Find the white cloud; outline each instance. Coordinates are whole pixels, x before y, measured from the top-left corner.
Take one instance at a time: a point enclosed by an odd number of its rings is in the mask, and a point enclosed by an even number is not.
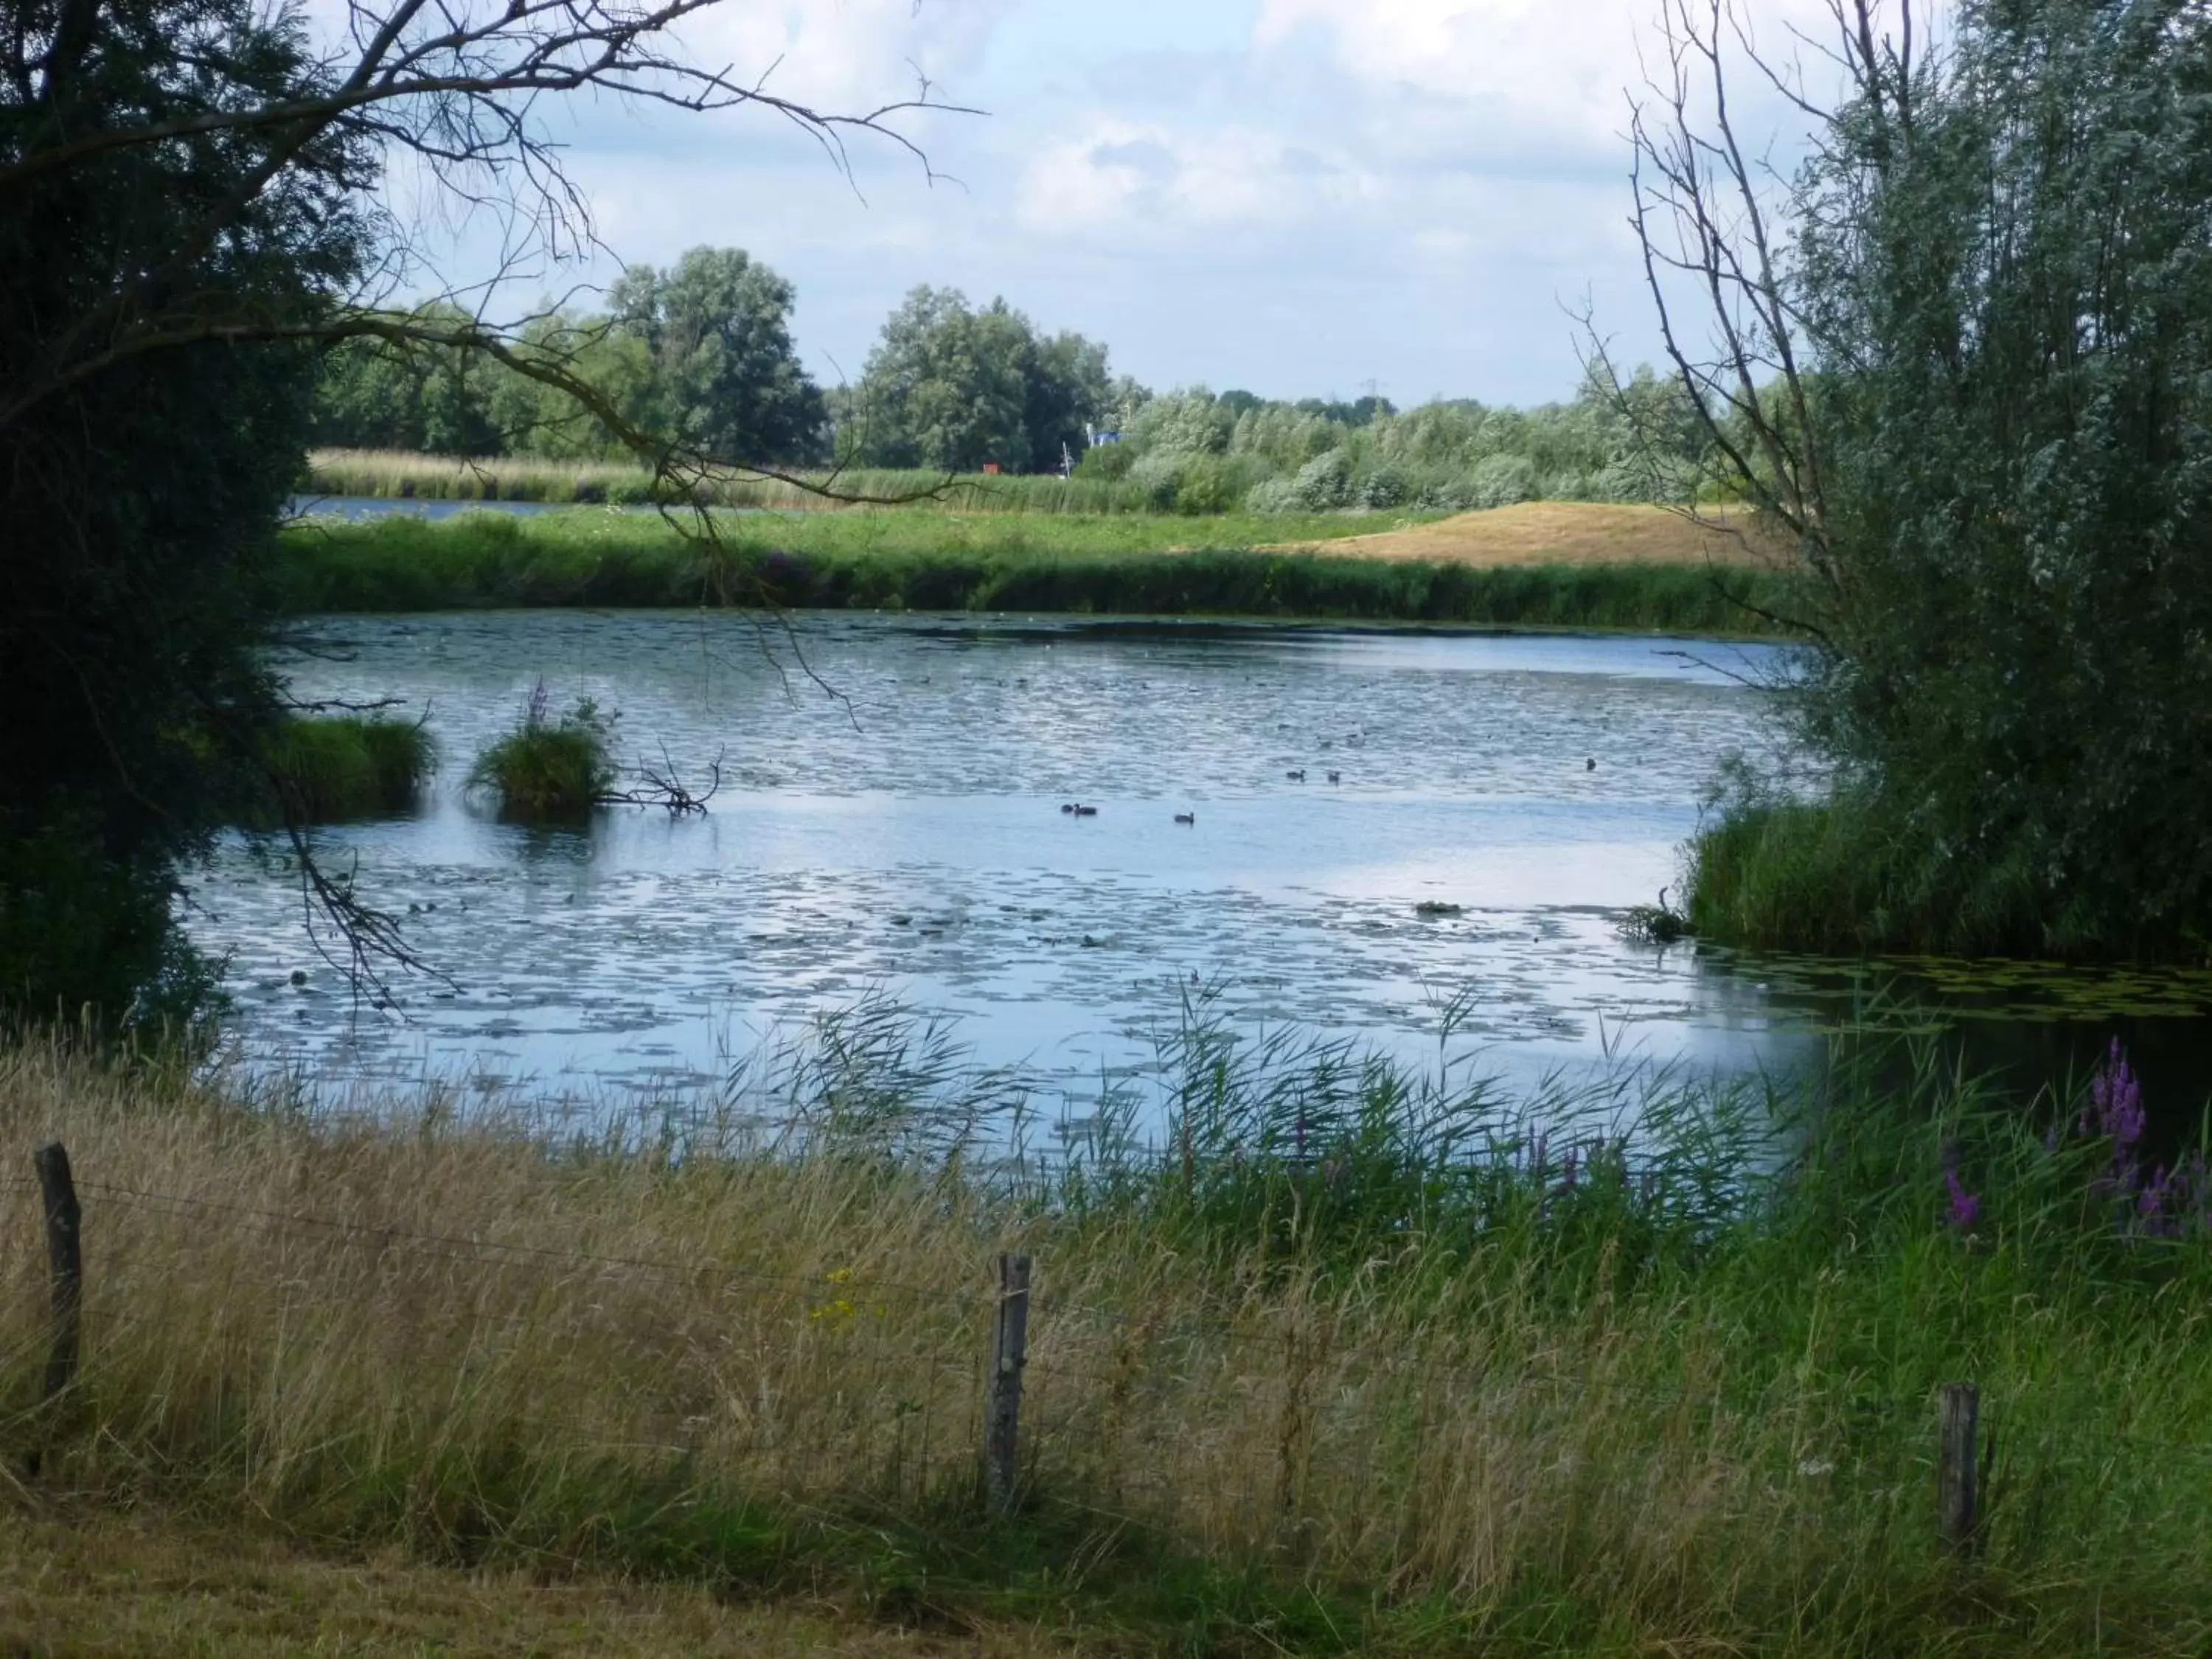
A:
[[[1075,137],[1049,143],[1030,161],[1017,206],[1019,221],[1032,231],[1082,237],[1173,236],[1193,230],[1291,224],[1320,212],[1341,210],[1370,191],[1374,185],[1346,161],[1273,132],[1237,126],[1179,130],[1101,117]]]
[[[1601,137],[1619,129],[1623,88],[1639,79],[1635,38],[1647,5],[1640,0],[1265,0],[1254,35],[1261,48],[1282,46],[1304,30],[1322,35],[1346,70],[1370,87],[1412,88],[1447,99],[1487,104],[1555,128]]]
[[[961,79],[973,69],[993,30],[1011,7],[1009,0],[726,0],[697,13],[684,27],[683,38],[696,62],[717,68],[727,64],[740,80],[766,76],[765,91],[824,111],[854,113],[917,94],[921,76],[934,83],[933,95],[962,100]]]

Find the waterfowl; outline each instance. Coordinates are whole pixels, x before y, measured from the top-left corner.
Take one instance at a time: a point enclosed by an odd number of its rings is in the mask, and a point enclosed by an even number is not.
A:
[[[1077,804],[1073,806],[1073,812],[1077,817],[1097,816],[1099,810],[1096,806]]]
[[[1194,826],[1195,820],[1194,812],[1180,812],[1174,815],[1174,820],[1177,824]]]
[[[1331,770],[1327,773],[1327,781],[1332,784],[1340,783],[1340,773],[1336,770]]]
[[[1291,781],[1304,782],[1307,775],[1305,769],[1286,769],[1285,778]]]
[[[1586,771],[1594,771],[1595,767],[1595,757],[1588,757],[1586,761]]]

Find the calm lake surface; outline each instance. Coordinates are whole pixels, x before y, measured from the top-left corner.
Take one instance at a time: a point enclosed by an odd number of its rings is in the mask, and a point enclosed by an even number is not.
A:
[[[650,1092],[701,1085],[814,1012],[884,995],[948,1018],[980,1061],[1015,1065],[1072,1099],[1148,1055],[1195,993],[1238,1025],[1358,1037],[1433,1068],[1440,1055],[1520,1079],[1629,1055],[1695,1070],[1791,1069],[1818,1055],[1820,1033],[1866,997],[1865,969],[1633,944],[1619,933],[1620,912],[1673,882],[1701,793],[1729,750],[1763,751],[1762,694],[1743,684],[1779,666],[1770,647],[1639,638],[1349,631],[1191,623],[808,613],[769,624],[729,614],[542,611],[319,619],[286,668],[302,698],[402,696],[438,737],[444,768],[416,817],[318,831],[322,860],[402,921],[410,945],[452,980],[398,979],[396,1007],[361,1004],[304,937],[301,893],[280,851],[234,840],[193,888],[195,936],[232,957],[230,986],[248,1049],[325,1084],[465,1075],[546,1091]],[[581,830],[503,825],[462,787],[474,755],[516,719],[541,677],[557,707],[584,696],[618,712],[618,754],[703,782],[719,757],[724,784],[703,818],[615,808]],[[2116,1028],[2142,1048],[2202,1052],[2199,985],[2017,974],[2004,984],[1924,964],[1911,976],[1954,1015],[2031,1033],[2018,1052],[2037,1065],[2063,1064]]]

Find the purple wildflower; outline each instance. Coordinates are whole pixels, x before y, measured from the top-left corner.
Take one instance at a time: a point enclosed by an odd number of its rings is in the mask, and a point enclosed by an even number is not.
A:
[[[2112,1140],[2116,1164],[2132,1161],[2132,1152],[2142,1137],[2147,1123],[2139,1081],[2126,1061],[2118,1037],[2112,1038],[2107,1060],[2091,1083],[2091,1103],[2095,1114],[2094,1132],[2107,1136]]]
[[[2160,1164],[2155,1168],[2149,1182],[2145,1185],[2137,1200],[2137,1211],[2139,1218],[2148,1223],[2156,1223],[2169,1194],[2167,1170]]]
[[[1954,1170],[1947,1170],[1944,1178],[1948,1204],[1948,1222],[1956,1231],[1970,1231],[1978,1220],[1981,1208],[1981,1198],[1966,1189]]]

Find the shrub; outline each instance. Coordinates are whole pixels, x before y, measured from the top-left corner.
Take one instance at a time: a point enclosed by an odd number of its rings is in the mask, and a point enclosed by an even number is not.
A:
[[[1492,508],[1535,498],[1539,494],[1537,476],[1534,465],[1522,455],[1499,453],[1487,456],[1475,465],[1469,474],[1468,486],[1471,506],[1480,509]]]
[[[1378,467],[1358,482],[1356,494],[1360,506],[1376,510],[1393,508],[1404,503],[1411,492],[1404,475],[1385,465]]]
[[[1349,460],[1341,450],[1332,449],[1315,457],[1298,470],[1292,483],[1301,504],[1310,510],[1325,510],[1342,507],[1350,502]]]
[[[1278,477],[1267,477],[1254,485],[1246,493],[1243,504],[1246,512],[1256,514],[1292,514],[1304,510],[1304,503],[1292,480]]]
[[[198,1035],[222,1006],[218,990],[221,965],[201,956],[171,923],[174,883],[166,866],[120,861],[102,851],[91,812],[64,808],[34,825],[0,815],[0,1023],[87,1021],[101,1037],[121,1037],[140,1030],[182,1037]]]
[[[1218,514],[1232,509],[1241,492],[1235,465],[1217,455],[1190,456],[1182,470],[1172,502],[1176,511],[1188,515]]]
[[[516,727],[490,745],[477,759],[469,776],[469,787],[487,790],[497,798],[501,816],[527,821],[580,817],[607,795],[617,778],[611,756],[614,716],[601,712],[591,698],[580,699],[556,721],[550,718],[548,690],[542,681],[536,687]]]
[[[1105,482],[1118,482],[1128,476],[1137,458],[1137,452],[1132,446],[1117,442],[1094,446],[1086,450],[1076,468],[1076,477]]]

